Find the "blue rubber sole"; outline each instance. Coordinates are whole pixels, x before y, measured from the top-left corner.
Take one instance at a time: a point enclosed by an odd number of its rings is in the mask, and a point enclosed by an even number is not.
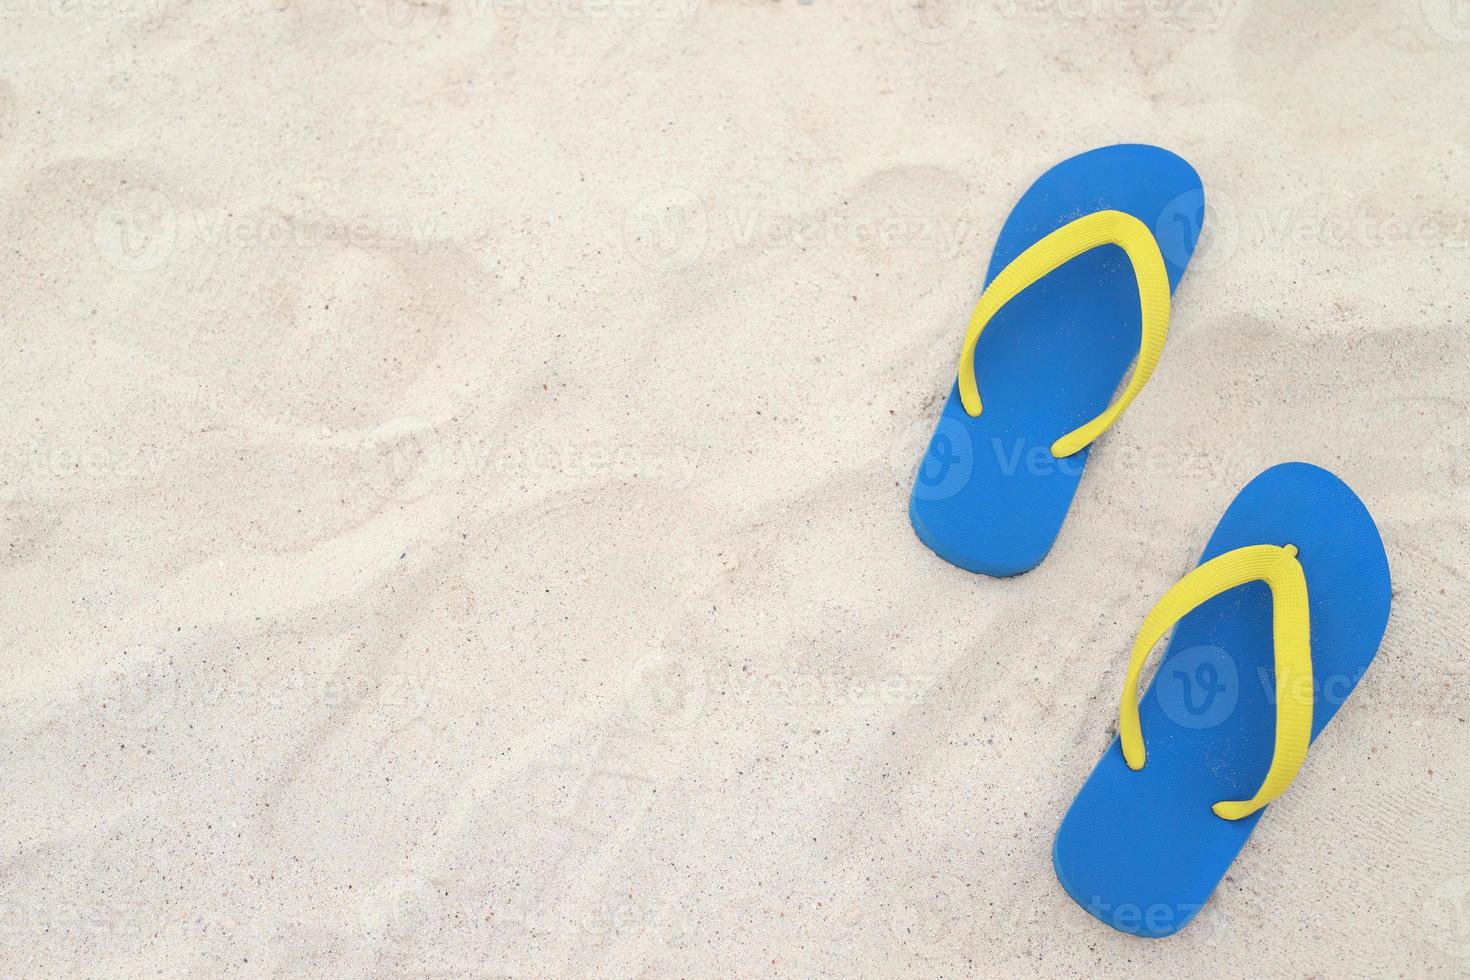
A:
[[[978,419],[967,416],[954,385],[917,473],[910,503],[910,518],[918,537],[940,557],[967,570],[997,576],[1015,575],[1038,565],[1055,542],[1085,466],[1089,448],[1059,461],[1048,452],[1054,440],[1099,414],[1110,402],[1136,355],[1141,335],[1137,283],[1123,249],[1110,245],[1080,255],[1030,287],[1004,307],[985,328],[975,351],[975,374],[985,407]],[[1041,237],[1086,214],[1107,208],[1130,213],[1153,230],[1165,260],[1171,289],[1176,287],[1196,244],[1205,203],[1198,174],[1180,157],[1151,145],[1116,145],[1090,151],[1060,163],[1039,178],[1017,203],[998,237],[985,283]]]
[[[1268,807],[1236,822],[1220,818],[1210,810],[1215,801],[1251,798],[1269,767],[1275,737],[1274,665],[1271,594],[1267,585],[1258,581],[1233,589],[1199,606],[1178,623],[1153,681],[1140,703],[1140,719],[1148,754],[1142,770],[1129,770],[1116,737],[1081,789],[1061,823],[1053,849],[1053,865],[1064,890],[1088,912],[1114,928],[1143,937],[1166,937],[1186,925],[1206,902]],[[1267,470],[1245,486],[1227,510],[1205,548],[1200,563],[1242,546],[1296,544],[1308,589],[1314,686],[1313,740],[1355,687],[1374,657],[1388,621],[1391,597],[1388,561],[1377,529],[1365,505],[1334,475],[1308,463],[1285,463]]]

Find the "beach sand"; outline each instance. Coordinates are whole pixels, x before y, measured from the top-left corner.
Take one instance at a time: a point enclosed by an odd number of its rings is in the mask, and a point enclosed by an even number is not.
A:
[[[1450,0],[1275,4],[1234,0],[948,2],[800,0],[468,0],[194,3],[177,0],[15,0],[0,7],[1,507],[5,542],[0,755],[0,971],[9,976],[1465,976],[1470,969],[1470,670],[1465,657],[1470,480],[1470,26]],[[1364,498],[1381,527],[1395,580],[1393,615],[1376,662],[1193,926],[1155,943],[1116,933],[1082,912],[1055,883],[1049,849],[1064,810],[1112,736],[1128,647],[1147,608],[1189,567],[1235,491],[1267,465],[1297,458],[1333,469]],[[905,513],[915,465],[952,380],[961,336],[1001,221],[1030,180],[1064,156],[1129,140],[1166,145],[1195,164],[1211,202],[1204,241],[1179,291],[1159,372],[1093,456],[1055,550],[1035,572],[997,581],[948,566],[916,540]]]

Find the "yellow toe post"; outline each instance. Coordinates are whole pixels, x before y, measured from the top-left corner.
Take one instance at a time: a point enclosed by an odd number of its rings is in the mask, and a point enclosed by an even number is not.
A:
[[[1064,225],[1027,248],[999,273],[981,295],[970,320],[958,364],[958,386],[963,407],[971,418],[981,415],[982,404],[974,374],[974,352],[982,331],[996,313],[1016,295],[1075,257],[1103,245],[1119,245],[1129,257],[1137,280],[1141,315],[1141,341],[1136,366],[1123,394],[1098,416],[1052,443],[1051,452],[1058,459],[1081,451],[1114,423],[1153,374],[1166,338],[1170,313],[1170,290],[1166,268],[1156,240],[1146,225],[1132,215],[1112,209],[1091,213]]]
[[[1172,587],[1147,614],[1133,647],[1120,705],[1119,734],[1125,761],[1135,771],[1143,768],[1146,757],[1138,710],[1138,682],[1149,652],[1164,634],[1198,605],[1238,585],[1257,580],[1266,581],[1272,593],[1277,705],[1276,733],[1273,754],[1267,774],[1254,796],[1249,800],[1217,802],[1211,809],[1220,817],[1234,821],[1254,813],[1285,792],[1300,770],[1310,741],[1313,705],[1309,610],[1305,578],[1294,546],[1251,545],[1218,556],[1196,568]]]

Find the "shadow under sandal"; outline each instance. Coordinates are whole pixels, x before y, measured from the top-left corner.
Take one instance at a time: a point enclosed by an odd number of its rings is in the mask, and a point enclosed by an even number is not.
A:
[[[1351,692],[1375,656],[1388,621],[1391,597],[1388,562],[1377,528],[1362,501],[1335,475],[1306,463],[1288,463],[1269,468],[1244,487],[1221,519],[1197,567],[1168,591],[1145,619],[1132,651],[1120,707],[1119,734],[1088,778],[1061,823],[1053,849],[1053,864],[1062,887],[1088,912],[1116,929],[1143,937],[1165,937],[1184,927],[1204,905],[1248,839],[1267,805],[1290,786],[1315,739]],[[1150,649],[1172,626],[1174,633],[1148,692],[1138,699],[1138,681]]]
[[[1166,150],[1146,145],[1115,145],[1067,159],[1040,177],[1017,203],[998,237],[983,290],[966,332],[955,382],[918,471],[910,502],[910,519],[919,538],[943,559],[968,570],[1001,577],[1017,574],[1037,566],[1055,542],[1078,485],[1091,442],[1111,426],[1148,380],[1162,351],[1169,322],[1170,298],[1196,245],[1205,202],[1198,175],[1184,160]],[[1109,405],[1136,355],[1138,360],[1126,389]]]

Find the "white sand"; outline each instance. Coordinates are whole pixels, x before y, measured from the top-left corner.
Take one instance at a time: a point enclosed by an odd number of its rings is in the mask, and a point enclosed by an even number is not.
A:
[[[908,0],[586,0],[587,7],[488,0],[399,1],[3,0],[0,4],[0,310],[3,317],[4,749],[0,753],[0,971],[7,975],[535,976],[870,975],[1464,976],[1470,969],[1470,668],[1466,664],[1470,363],[1470,24],[1449,0],[1277,4],[1228,0],[1025,0],[911,8]],[[1333,468],[1369,502],[1384,533],[1396,582],[1394,615],[1376,664],[1194,926],[1155,944],[1114,933],[1078,910],[1055,883],[1048,855],[1059,817],[1109,738],[1127,647],[1147,606],[1189,566],[1234,491],[1267,464],[1299,457]],[[1040,570],[1003,583],[950,568],[915,540],[904,513],[913,466],[943,396],[994,235],[1017,194],[1044,168],[1075,151],[1130,139],[1174,147],[1201,171],[1214,209],[1155,381],[1096,451],[1059,543]]]

